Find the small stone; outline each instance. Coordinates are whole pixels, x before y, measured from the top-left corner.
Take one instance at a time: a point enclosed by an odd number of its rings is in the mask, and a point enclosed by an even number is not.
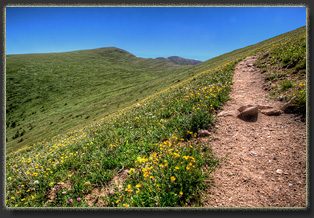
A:
[[[282,95],[278,97],[278,100],[281,100],[285,98],[287,96],[284,95]]]
[[[266,111],[264,110],[260,112],[268,116],[277,116],[281,114],[283,112],[280,110],[275,109],[271,110],[267,110]]]
[[[91,185],[91,183],[89,182],[85,182],[84,185],[85,186]]]
[[[273,107],[272,106],[264,105],[257,105],[257,106],[259,110],[266,109],[272,109]]]
[[[256,156],[257,155],[256,152],[252,151],[250,153],[251,156]]]
[[[116,192],[112,189],[108,192],[112,195],[116,194],[114,193]]]
[[[217,117],[233,116],[234,115],[233,112],[229,111],[223,111],[219,113],[218,112]]]
[[[235,137],[239,134],[237,132],[236,134],[231,137]]]
[[[279,174],[282,174],[283,172],[283,170],[279,169],[278,169],[275,171]]]
[[[295,95],[290,101],[283,105],[280,109],[284,112],[286,112],[288,108],[294,104],[293,100],[297,97]]]
[[[239,118],[248,119],[252,119],[257,118],[258,114],[258,107],[256,106],[251,106],[253,107],[249,107],[241,112],[238,116]]]
[[[244,110],[248,108],[248,107],[249,106],[246,105],[242,106],[239,108],[238,109],[239,112],[243,112]]]
[[[197,132],[199,136],[209,136],[212,134],[207,130],[200,130]]]
[[[288,186],[291,187],[294,185],[290,183],[289,182]]]

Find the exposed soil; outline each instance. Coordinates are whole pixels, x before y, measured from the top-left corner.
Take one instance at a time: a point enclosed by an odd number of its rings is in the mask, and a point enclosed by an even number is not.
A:
[[[205,194],[210,198],[206,203],[206,207],[307,207],[306,186],[306,123],[301,121],[295,115],[282,113],[278,116],[268,116],[259,112],[256,120],[250,122],[237,118],[237,109],[244,105],[265,105],[280,108],[283,103],[266,98],[267,92],[263,89],[265,82],[264,75],[260,73],[260,70],[253,65],[257,57],[248,57],[236,66],[235,74],[233,80],[233,89],[230,95],[231,99],[224,106],[223,111],[218,118],[217,128],[217,132],[213,134],[214,138],[209,143],[216,156],[222,159],[221,164],[212,175],[215,186]]]
[[[103,197],[107,197],[115,193],[115,188],[117,188],[119,192],[120,191],[121,191],[123,187],[122,184],[127,178],[129,171],[130,170],[124,170],[116,175],[115,175],[106,188],[94,188],[91,193],[86,196],[85,199],[86,200],[88,205],[90,206],[94,206],[101,207],[107,206],[107,202],[105,201]]]

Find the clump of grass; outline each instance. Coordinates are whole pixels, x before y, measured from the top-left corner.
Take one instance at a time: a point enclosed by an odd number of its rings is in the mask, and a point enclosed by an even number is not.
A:
[[[296,112],[297,112],[305,116],[306,112],[306,98],[307,100],[306,91],[306,85],[307,84],[300,82],[298,86],[298,90],[300,90],[295,94],[296,98],[294,101],[298,107]]]
[[[261,71],[263,73],[264,73],[268,70],[266,68],[262,68]]]
[[[285,72],[276,70],[276,71],[269,72],[266,76],[266,80],[271,82],[275,82],[286,76]]]
[[[283,80],[285,81],[281,81],[279,84],[279,85],[281,88],[281,92],[283,92],[293,87],[293,83],[289,80]]]
[[[284,64],[288,64],[291,60],[291,57],[284,57],[282,61]]]

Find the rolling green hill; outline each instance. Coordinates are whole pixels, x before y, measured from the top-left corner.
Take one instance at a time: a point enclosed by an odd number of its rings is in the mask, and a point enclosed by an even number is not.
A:
[[[202,192],[210,187],[211,174],[219,162],[207,144],[203,144],[198,138],[197,131],[201,129],[211,129],[215,121],[215,113],[229,98],[234,70],[237,63],[245,57],[258,54],[258,67],[267,74],[266,78],[272,85],[272,97],[284,93],[289,101],[290,96],[296,96],[296,102],[304,112],[306,92],[306,29],[303,27],[251,46],[236,50],[193,66],[181,66],[164,60],[142,59],[120,49],[108,48],[53,54],[19,55],[7,56],[7,135],[8,139],[6,161],[6,206],[11,207],[79,207],[96,206],[119,207],[145,207],[202,206]],[[117,175],[122,183],[121,188],[113,186],[111,182]],[[27,144],[23,149],[17,149]]]
[[[7,150],[10,151],[35,142],[88,124],[124,107],[128,106],[189,76],[189,70],[181,70],[182,66],[174,64],[167,60],[159,60],[139,58],[123,50],[116,48],[101,48],[97,49],[51,54],[8,55],[6,73],[6,106]]]

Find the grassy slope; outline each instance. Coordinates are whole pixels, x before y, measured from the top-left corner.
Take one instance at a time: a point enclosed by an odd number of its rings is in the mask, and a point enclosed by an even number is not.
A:
[[[138,58],[131,54],[122,50],[114,48],[103,48],[98,49],[52,54],[7,55],[6,90],[7,100],[6,104],[7,114],[7,151],[13,151],[27,144],[31,144],[46,138],[84,126],[111,113],[134,103],[183,79],[188,77],[188,71],[182,71],[182,66],[176,65],[166,60],[158,60]]]
[[[138,58],[123,50],[115,48],[105,48],[53,54],[7,55],[6,84],[6,128],[7,152],[14,151],[22,147],[50,137],[82,127],[147,97],[181,81],[208,69],[212,69],[232,60],[264,50],[270,43],[274,43],[279,40],[283,41],[287,38],[296,36],[303,28],[265,41],[260,43],[230,52],[194,66],[188,66],[176,65],[169,61]]]
[[[115,194],[108,196],[104,196],[97,202],[104,201],[109,206],[182,206],[187,203],[199,203],[200,195],[198,191],[207,186],[203,180],[208,177],[203,175],[206,166],[206,172],[210,172],[217,163],[209,148],[195,139],[197,130],[201,128],[209,128],[213,122],[212,113],[220,107],[228,98],[235,63],[231,62],[220,69],[216,68],[210,71],[206,71],[199,75],[149,98],[137,105],[128,108],[116,116],[112,116],[86,128],[77,130],[63,137],[57,137],[39,142],[23,151],[11,153],[7,156],[7,206],[85,206],[91,202],[90,196],[92,189],[105,188],[116,173],[124,169],[129,169],[132,176],[127,178],[126,185],[122,190],[113,187]],[[59,184],[66,184],[70,186],[71,190],[58,189],[57,198],[50,202],[51,188]],[[71,199],[83,198],[73,204],[67,203]],[[84,185],[87,181],[91,185]],[[65,191],[66,195],[61,193]]]
[[[186,204],[201,204],[201,190],[207,186],[204,182],[217,163],[207,146],[199,143],[195,136],[195,132],[201,128],[209,128],[214,121],[213,113],[227,100],[236,59],[259,53],[263,54],[284,41],[303,37],[305,33],[305,27],[249,47],[237,50],[192,67],[185,69],[185,73],[193,73],[202,72],[189,79],[148,98],[137,106],[128,107],[113,115],[94,124],[60,137],[56,137],[39,142],[23,151],[12,153],[7,156],[6,178],[7,184],[7,206],[86,206],[89,201],[86,197],[93,188],[106,187],[108,183],[119,170],[129,169],[131,175],[123,185],[123,189],[104,199],[108,206],[182,206]],[[67,188],[59,189],[55,201],[48,202],[49,192],[59,181],[71,186],[71,190],[67,190],[67,194],[61,194]],[[84,182],[90,182],[92,186],[84,186]],[[71,204],[67,203],[71,198],[75,200]],[[76,200],[79,196],[83,201]]]
[[[268,50],[261,53],[259,59],[256,64],[266,76],[266,79],[268,83],[269,97],[286,102],[287,102],[293,98],[294,105],[289,108],[286,112],[293,112],[301,115],[304,120],[306,115],[306,33],[302,33],[297,35],[290,40],[284,41],[273,46]]]

